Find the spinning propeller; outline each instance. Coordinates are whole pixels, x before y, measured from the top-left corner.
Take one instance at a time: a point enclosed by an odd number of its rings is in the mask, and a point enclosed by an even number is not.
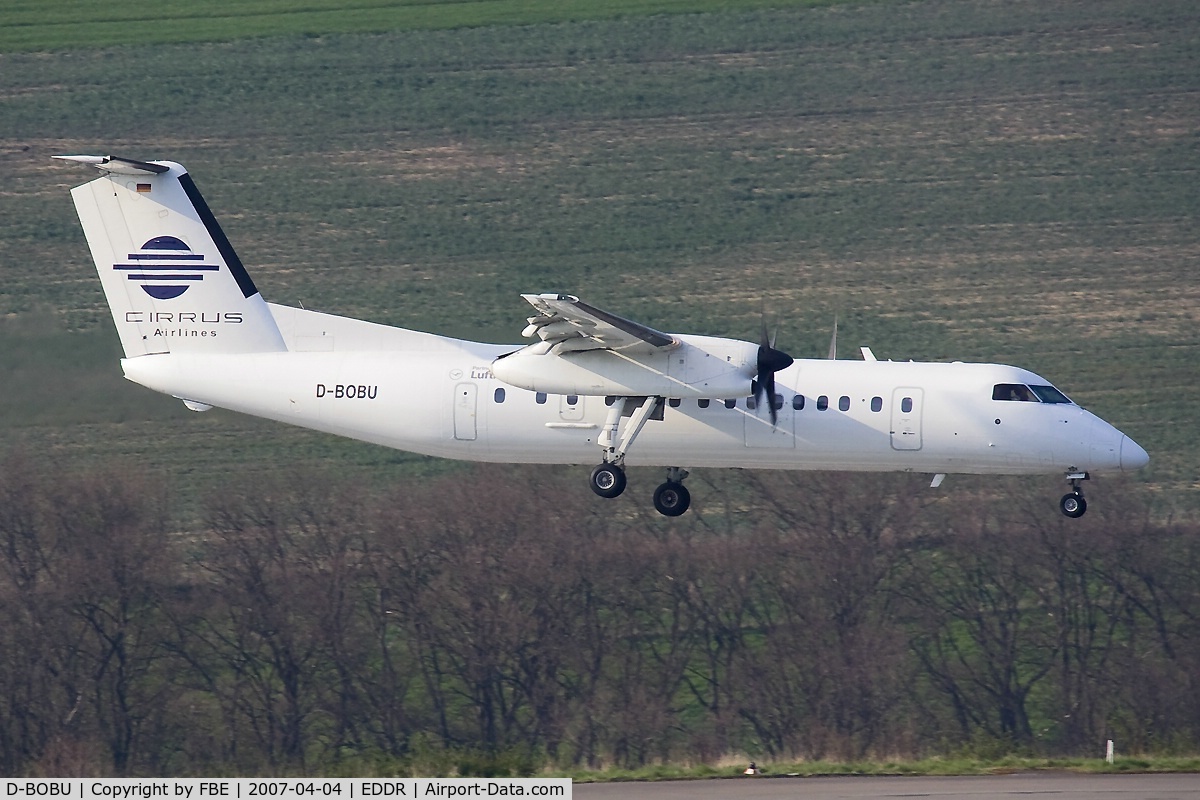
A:
[[[754,383],[754,393],[756,408],[760,405],[762,396],[766,394],[771,422],[773,426],[777,423],[777,410],[775,404],[775,383],[774,374],[789,367],[795,361],[789,354],[775,348],[775,335],[769,336],[765,319],[762,323],[760,344],[757,356],[757,377]]]

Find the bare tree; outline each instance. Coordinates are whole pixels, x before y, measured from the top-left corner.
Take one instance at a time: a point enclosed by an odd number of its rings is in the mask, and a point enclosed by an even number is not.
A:
[[[123,471],[88,476],[12,457],[0,464],[0,740],[0,770],[16,773],[136,774],[210,768],[243,773],[343,769],[355,760],[404,762],[435,750],[462,769],[508,771],[538,762],[633,765],[678,758],[714,758],[733,749],[817,758],[909,753],[988,741],[1005,748],[1085,751],[1110,734],[1134,748],[1200,741],[1200,583],[1200,529],[1157,521],[1135,503],[1098,507],[1083,521],[1047,517],[1041,496],[1027,491],[950,506],[907,477],[747,474],[737,489],[679,521],[650,517],[632,501],[603,502],[539,472],[484,467],[383,494],[312,472],[230,485],[212,497],[203,528],[173,534],[163,488]]]
[[[163,605],[174,584],[176,559],[167,537],[165,493],[158,486],[125,473],[42,476],[43,465],[15,458],[5,463],[0,478],[4,498],[0,532],[3,537],[5,585],[0,590],[0,608],[5,616],[6,656],[3,663],[6,709],[0,735],[6,765],[12,770],[58,754],[97,748],[77,747],[73,742],[102,741],[110,772],[126,775],[141,759],[153,763],[154,753],[139,749],[162,734],[166,723],[161,712],[170,693]]]
[[[265,763],[304,769],[313,748],[323,752],[333,748],[347,735],[346,718],[322,713],[339,704],[350,689],[334,662],[351,656],[361,533],[357,515],[362,503],[351,488],[323,476],[295,475],[283,483],[255,481],[215,497],[210,506],[211,545],[198,564],[208,577],[204,594],[213,601],[212,607],[180,624],[180,650],[210,693],[219,697],[234,738],[247,729]]]
[[[907,697],[911,671],[891,600],[899,555],[911,540],[916,495],[913,481],[886,476],[791,475],[755,477],[758,496],[777,512],[778,525],[756,531],[758,559],[773,566],[759,581],[763,598],[753,606],[765,641],[768,667],[748,662],[746,684],[771,693],[746,704],[743,713],[754,725],[771,750],[815,756],[861,757],[877,746],[891,747],[896,742],[888,724],[892,711]]]
[[[169,667],[163,606],[177,581],[177,554],[168,539],[165,493],[146,481],[89,475],[57,487],[52,502],[64,553],[57,576],[68,614],[83,626],[72,638],[81,650],[88,674],[87,686],[96,723],[104,735],[115,773],[125,775],[138,757],[137,745],[162,733],[161,723],[146,731],[146,725],[158,718],[173,690],[164,673]]]
[[[1031,691],[1055,665],[1061,645],[1052,619],[1047,616],[1039,589],[1051,580],[1038,553],[1038,537],[1031,531],[1004,518],[986,516],[961,527],[945,521],[944,534],[930,539],[927,548],[909,551],[908,570],[903,591],[913,603],[913,651],[933,684],[949,700],[963,737],[969,741],[978,730],[995,740],[1024,748],[1034,741],[1028,706]]]

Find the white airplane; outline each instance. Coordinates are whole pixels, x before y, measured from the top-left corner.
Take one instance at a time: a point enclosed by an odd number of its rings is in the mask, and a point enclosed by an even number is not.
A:
[[[691,497],[683,482],[689,468],[710,467],[804,470],[929,472],[936,488],[947,474],[1062,474],[1071,486],[1059,505],[1067,517],[1080,517],[1087,508],[1080,484],[1094,471],[1140,469],[1150,460],[1145,450],[1115,427],[1075,404],[1043,377],[1017,367],[995,364],[880,361],[864,346],[861,360],[796,359],[778,349],[766,334],[757,342],[656,331],[563,294],[524,294],[534,311],[522,333],[533,344],[507,346],[466,341],[265,302],[185,168],[171,161],[144,162],[109,156],[55,156],[97,168],[103,175],[71,191],[123,348],[124,377],[203,411],[215,406],[422,454],[475,461],[579,465],[598,462],[589,485],[600,497],[615,498],[626,488],[625,465],[664,465],[667,480],[654,491],[654,507],[665,516],[685,513]]]

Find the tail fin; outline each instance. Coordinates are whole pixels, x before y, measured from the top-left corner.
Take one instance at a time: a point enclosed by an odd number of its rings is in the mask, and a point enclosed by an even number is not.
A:
[[[141,162],[109,156],[55,156],[59,159],[92,165],[105,174],[72,190],[72,196],[127,358],[156,353],[237,353],[282,351],[286,348],[273,316],[186,170],[174,162]]]

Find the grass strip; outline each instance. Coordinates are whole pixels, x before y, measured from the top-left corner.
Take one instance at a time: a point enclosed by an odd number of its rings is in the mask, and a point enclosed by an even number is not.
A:
[[[1185,773],[1200,772],[1200,756],[1166,756],[1140,755],[1116,758],[1111,764],[1100,758],[1039,758],[1020,756],[1007,756],[997,759],[935,757],[913,761],[865,761],[757,762],[761,777],[894,776],[954,776],[987,775],[1034,771],[1064,771],[1092,774],[1155,773]],[[688,780],[720,778],[743,778],[749,762],[722,766],[702,764],[689,766],[669,764],[653,765],[635,769],[571,770],[548,773],[552,777],[568,777],[579,783],[637,781]]]

